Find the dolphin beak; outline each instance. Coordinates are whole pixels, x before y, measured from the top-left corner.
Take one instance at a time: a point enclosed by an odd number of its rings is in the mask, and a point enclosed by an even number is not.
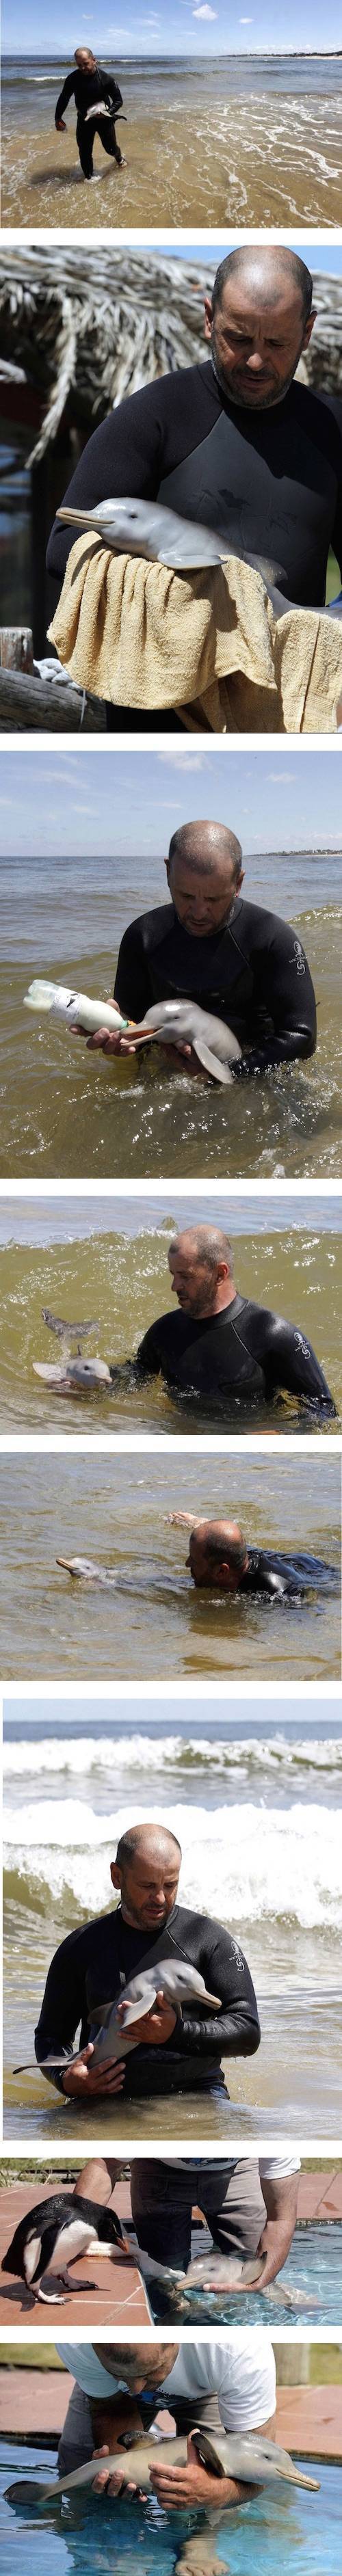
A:
[[[291,2469],[289,2468],[285,2474],[284,2470],[281,2474],[287,2477],[288,2482],[304,2488],[314,2492],[320,2492],[320,2482],[316,2479],[308,2476],[297,2469],[295,2463],[291,2463]]]
[[[212,2010],[222,2010],[222,1999],[212,1995],[206,1990],[204,1995],[201,1999],[202,2002],[206,2002]]]

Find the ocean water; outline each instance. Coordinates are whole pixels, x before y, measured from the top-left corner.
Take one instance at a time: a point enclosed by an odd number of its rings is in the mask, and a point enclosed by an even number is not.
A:
[[[0,1473],[0,1524],[3,1552],[3,1582],[0,1620],[2,1673],[9,1679],[108,1679],[138,1681],[164,1675],[172,1680],[241,1678],[322,1681],[341,1678],[340,1581],[340,1465],[326,1450],[305,1455],[227,1455],[219,1448],[201,1456],[174,1443],[167,1452],[81,1454],[28,1456],[2,1457]],[[186,1565],[188,1533],[170,1526],[169,1514],[180,1509],[213,1517],[226,1512],[237,1513],[251,1544],[311,1552],[334,1565],[333,1589],[303,1598],[265,1601],[262,1596],[220,1595],[196,1589]],[[58,1556],[85,1556],[114,1573],[113,1587],[73,1581],[55,1562]]]
[[[232,2134],[232,2122],[249,2135],[271,2134],[338,2135],[342,2104],[340,1992],[342,1738],[339,1712],[316,1703],[307,1724],[291,1723],[282,1697],[266,1723],[251,1710],[234,1715],[233,1734],[216,1709],[211,1730],[193,1709],[180,1728],[150,1716],[133,1721],[129,1710],[95,1711],[46,1703],[40,1720],[8,1703],[5,1719],[4,1767],[5,2135],[65,2138],[65,2107],[36,2074],[13,2080],[12,2067],[32,2055],[32,2034],[52,1953],[65,1935],[111,1903],[109,1868],[121,1829],[134,1819],[163,1819],[177,1834],[182,1845],[181,1902],[205,1910],[235,1931],[246,1951],[258,1996],[263,2042],[255,2060],[235,2060],[225,2069],[233,2104],[218,2129],[213,2108],[188,2102],[153,2105],[153,2136],[183,2134],[194,2145],[199,2116],[201,2137]],[[140,2143],[151,2134],[151,2104],[129,2107],[129,2131]],[[80,2111],[68,2106],[68,2134],[80,2135]],[[125,2118],[118,2102],[114,2107],[114,2135],[124,2136]],[[108,2126],[108,2106],[101,2104],[101,2131]]]
[[[111,991],[122,932],[135,916],[163,899],[162,868],[158,858],[132,860],[115,853],[112,858],[48,858],[11,860],[10,888],[6,855],[0,880],[2,967],[1,977],[2,1021],[0,1084],[2,1137],[0,1170],[3,1178],[115,1178],[206,1178],[257,1177],[265,1182],[294,1176],[340,1180],[342,1164],[341,855],[254,858],[246,863],[245,896],[291,920],[305,947],[319,1000],[317,1054],[306,1064],[295,1063],[256,1083],[233,1085],[226,1095],[162,1064],[159,1057],[117,1062],[88,1054],[85,1046],[48,1017],[41,1019],[23,1010],[23,996],[35,973],[96,993]]]
[[[138,60],[114,54],[127,124],[117,126],[127,165],[119,178],[96,143],[97,200],[92,202],[92,224],[154,225],[165,226],[290,224],[296,218],[306,226],[324,223],[331,227],[340,221],[342,153],[342,113],[340,56],[234,53],[218,58],[177,56]],[[3,162],[2,223],[87,226],[90,217],[87,189],[80,187],[73,104],[68,110],[66,134],[56,137],[54,119],[57,96],[72,59],[63,57],[8,57],[3,66]]]
[[[15,2441],[2,2444],[1,2473],[2,2504],[1,2508],[3,2576],[13,2576],[13,2566],[23,2576],[61,2576],[94,2576],[94,2568],[104,2576],[113,2576],[113,2566],[120,2565],[128,2576],[173,2576],[180,2548],[192,2530],[201,2531],[200,2517],[165,2516],[155,2502],[119,2501],[114,2505],[92,2497],[76,2507],[70,2503],[38,2513],[36,2506],[15,2509],[4,2501],[4,2489],[18,2476],[44,2477],[57,2471],[56,2456],[37,2444]],[[245,2576],[250,2564],[255,2576],[295,2576],[297,2565],[301,2576],[340,2576],[340,2552],[342,2497],[342,2468],[299,2458],[299,2466],[320,2481],[318,2494],[284,2489],[262,2494],[251,2504],[223,2517],[217,2536],[220,2559],[229,2576]]]
[[[83,1221],[79,1202],[9,1202],[0,1206],[0,1289],[2,1360],[0,1411],[0,1430],[114,1435],[233,1432],[340,1433],[342,1425],[342,1359],[340,1321],[342,1297],[342,1203],[337,1197],[329,1212],[324,1201],[306,1207],[295,1200],[244,1202],[247,1215],[246,1239],[241,1201],[179,1198],[175,1192],[173,1209],[164,1212],[157,1200],[83,1202]],[[132,1371],[111,1387],[101,1385],[95,1396],[62,1396],[35,1376],[35,1361],[54,1367],[60,1356],[59,1345],[41,1320],[44,1305],[54,1314],[98,1319],[85,1347],[120,1365],[135,1356],[143,1334],[157,1317],[175,1306],[167,1256],[171,1236],[184,1225],[209,1220],[230,1232],[234,1245],[234,1271],[239,1291],[292,1320],[312,1341],[335,1399],[336,1421],[304,1406],[289,1394],[264,1401],[177,1398],[159,1377],[136,1382]]]

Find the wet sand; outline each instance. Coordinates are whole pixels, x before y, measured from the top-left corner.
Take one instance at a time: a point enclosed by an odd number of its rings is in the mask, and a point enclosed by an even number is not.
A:
[[[121,173],[103,154],[98,138],[94,147],[94,168],[98,182],[95,195],[80,175],[75,133],[71,120],[65,135],[56,134],[52,118],[35,133],[6,128],[6,93],[3,116],[2,147],[2,226],[95,228],[208,225],[274,226],[300,224],[334,227],[341,221],[342,163],[342,102],[337,65],[335,97],[322,91],[294,98],[290,89],[281,96],[266,87],[264,93],[252,84],[249,96],[229,95],[229,74],[218,106],[187,103],[182,94],[182,66],[179,67],[179,95],[154,113],[135,105],[127,124],[118,123],[117,136],[128,167]]]

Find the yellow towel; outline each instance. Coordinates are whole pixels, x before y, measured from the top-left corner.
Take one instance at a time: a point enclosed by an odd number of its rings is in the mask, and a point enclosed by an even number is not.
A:
[[[336,703],[342,690],[342,623],[327,620],[318,610],[290,610],[277,622],[262,579],[249,565],[231,556],[220,566],[181,576],[161,564],[126,555],[115,556],[99,539],[86,533],[77,538],[69,556],[60,601],[48,634],[74,681],[103,700],[138,709],[175,710],[187,729],[218,732],[331,732],[337,730]]]

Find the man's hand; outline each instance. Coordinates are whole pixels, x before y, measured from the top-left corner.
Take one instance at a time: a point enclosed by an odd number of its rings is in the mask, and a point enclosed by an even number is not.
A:
[[[128,2495],[137,2495],[144,2494],[146,2490],[140,2490],[132,2481],[128,2482],[124,2470],[124,2460],[122,2469],[109,2476],[105,2461],[109,2454],[109,2444],[103,2444],[100,2449],[93,2454],[94,2461],[103,2462],[103,2466],[94,2477],[93,2493],[100,2494],[106,2493],[108,2497],[116,2499],[123,2488]]]
[[[165,1998],[162,1989],[157,1993],[153,2007],[136,2025],[137,2033],[137,2043],[163,2045],[171,2037],[177,2021],[177,2015]],[[118,2004],[118,2016],[125,2007]]]
[[[189,1043],[177,1041],[171,1043],[166,1039],[165,1042],[159,1041],[163,1054],[173,1063],[174,1069],[177,1069],[177,1057],[186,1059],[188,1073],[207,1082],[210,1078],[205,1072],[199,1061],[195,1051]]]
[[[232,2478],[219,2478],[206,2470],[198,2459],[195,2445],[190,2434],[187,2445],[187,2465],[180,2469],[163,2464],[159,2467],[156,2453],[156,2465],[150,2469],[150,2483],[162,2507],[166,2510],[195,2509],[199,2506],[221,2509],[240,2503],[241,2499],[248,2500],[258,2492],[257,2487],[243,2484]]]
[[[196,1516],[194,1514],[180,1511],[173,1511],[165,1515],[165,1524],[192,1530],[197,1526]]]
[[[126,2061],[117,2061],[107,2069],[101,2069],[97,2066],[93,2067],[91,2062],[94,2056],[94,2045],[90,2042],[69,2067],[62,2070],[62,2091],[72,2097],[85,2099],[96,2096],[121,2092],[125,2081]]]
[[[66,122],[64,119],[55,120],[56,130],[59,131],[66,131]]]
[[[135,1048],[134,1029],[132,1034],[112,1031],[103,1026],[87,1037],[87,1051],[102,1051],[105,1055],[118,1056],[133,1055]]]

